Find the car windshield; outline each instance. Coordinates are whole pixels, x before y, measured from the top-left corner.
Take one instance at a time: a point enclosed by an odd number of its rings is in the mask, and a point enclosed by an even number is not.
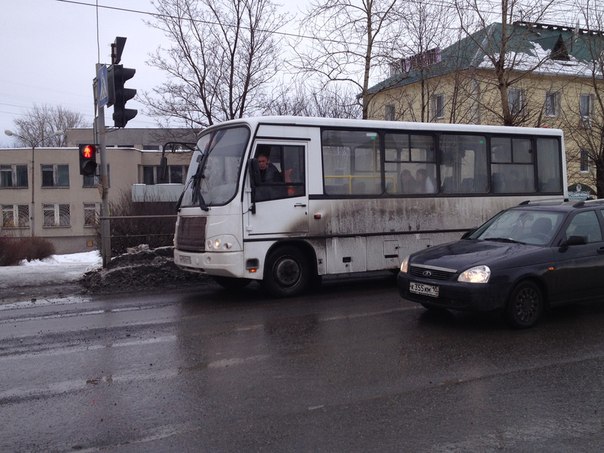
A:
[[[193,153],[187,176],[187,183],[183,192],[181,207],[198,206],[205,210],[212,206],[217,206],[226,204],[234,197],[237,192],[239,176],[245,151],[249,140],[249,132],[248,128],[241,126],[216,130],[203,135],[198,142],[197,150]]]
[[[534,245],[545,245],[551,242],[563,218],[563,213],[540,210],[520,209],[512,209],[503,212],[493,218],[468,237],[471,239],[522,243]]]

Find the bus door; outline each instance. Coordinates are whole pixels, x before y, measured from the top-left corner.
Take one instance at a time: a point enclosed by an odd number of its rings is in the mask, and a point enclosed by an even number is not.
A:
[[[244,228],[246,237],[271,234],[308,233],[308,198],[306,184],[306,144],[290,142],[268,141],[257,141],[254,146],[253,158],[248,162],[248,167],[251,191],[247,195],[248,206]]]

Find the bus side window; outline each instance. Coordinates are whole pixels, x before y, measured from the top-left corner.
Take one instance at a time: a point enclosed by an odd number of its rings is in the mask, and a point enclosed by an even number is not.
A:
[[[250,164],[250,174],[254,195],[254,201],[266,201],[304,195],[305,191],[304,154],[304,147],[300,146],[265,144],[258,144],[255,150],[254,158]]]

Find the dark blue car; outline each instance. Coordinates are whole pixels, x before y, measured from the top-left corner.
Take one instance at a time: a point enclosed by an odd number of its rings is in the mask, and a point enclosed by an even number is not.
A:
[[[546,308],[564,304],[604,299],[604,199],[574,202],[564,201],[532,203],[528,202],[501,212],[460,240],[425,249],[411,255],[403,260],[398,277],[398,285],[401,296],[405,299],[422,304],[427,309],[445,309],[471,311],[485,311],[502,310],[512,327],[523,328],[532,326],[539,320]]]

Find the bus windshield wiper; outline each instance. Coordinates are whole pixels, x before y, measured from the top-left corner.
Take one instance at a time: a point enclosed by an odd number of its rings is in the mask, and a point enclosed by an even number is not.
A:
[[[203,176],[204,178],[201,168],[203,161],[201,162],[196,173],[192,178],[193,185],[192,190],[193,190],[192,201],[193,203],[198,202],[200,208],[204,211],[209,211],[209,207],[207,205],[201,192],[201,183]]]

